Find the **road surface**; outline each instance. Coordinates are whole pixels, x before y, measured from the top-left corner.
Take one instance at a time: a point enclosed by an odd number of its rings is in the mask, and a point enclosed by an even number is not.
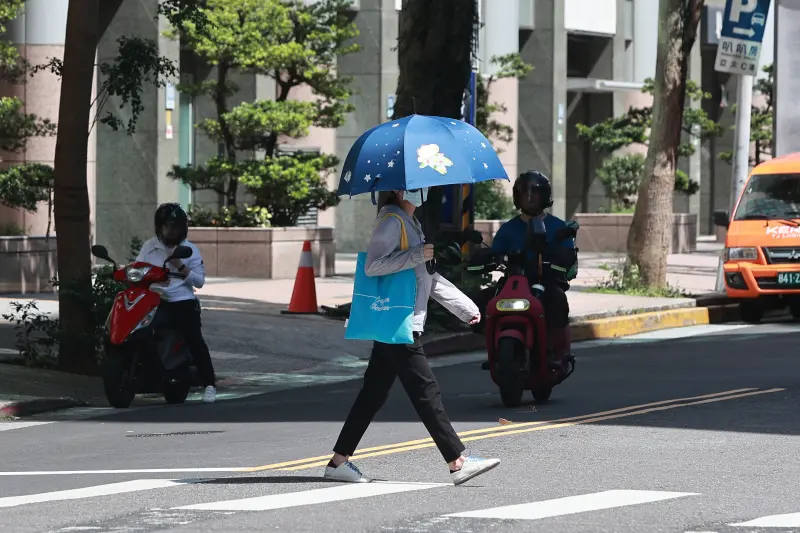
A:
[[[554,392],[550,405],[503,408],[486,372],[480,370],[480,354],[460,356],[436,369],[452,419],[473,454],[502,458],[500,467],[458,488],[450,485],[447,470],[399,385],[364,439],[359,465],[366,474],[383,481],[348,486],[320,479],[329,451],[359,385],[358,379],[203,405],[151,406],[120,412],[86,408],[0,426],[0,530],[11,532],[263,532],[533,532],[729,532],[800,531],[800,417],[796,416],[800,399],[800,328],[791,322],[758,326],[730,325],[683,328],[612,341],[596,341],[579,347],[576,373]]]

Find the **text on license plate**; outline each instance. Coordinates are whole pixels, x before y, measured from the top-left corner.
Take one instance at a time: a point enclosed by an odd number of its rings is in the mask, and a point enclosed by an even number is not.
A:
[[[777,284],[782,285],[800,285],[800,272],[785,272],[783,273],[779,273],[777,277]]]

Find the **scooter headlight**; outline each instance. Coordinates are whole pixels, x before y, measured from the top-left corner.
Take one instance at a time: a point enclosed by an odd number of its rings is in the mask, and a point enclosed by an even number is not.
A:
[[[149,271],[151,267],[143,267],[139,268],[126,268],[126,276],[129,281],[135,283],[140,282]]]
[[[529,300],[525,299],[502,299],[497,302],[496,307],[497,310],[503,312],[521,312],[526,311],[530,308],[530,304]]]

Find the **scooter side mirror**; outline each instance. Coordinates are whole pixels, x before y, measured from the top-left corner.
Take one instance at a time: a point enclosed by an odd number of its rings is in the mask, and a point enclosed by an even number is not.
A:
[[[573,226],[569,225],[558,229],[555,234],[556,240],[561,241],[571,238],[575,238],[577,234],[577,228]]]
[[[108,261],[113,263],[113,260],[109,256],[108,250],[105,246],[101,245],[93,245],[91,248],[91,252],[94,257]]]
[[[468,242],[472,244],[479,245],[483,243],[484,241],[482,233],[476,230],[472,229],[466,229],[462,235],[464,243]]]
[[[167,261],[174,259],[185,259],[191,257],[193,254],[192,248],[185,246],[177,246],[170,257],[169,257]]]

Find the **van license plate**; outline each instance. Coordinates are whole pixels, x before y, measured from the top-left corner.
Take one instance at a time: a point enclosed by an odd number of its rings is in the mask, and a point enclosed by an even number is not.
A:
[[[777,277],[777,284],[781,285],[800,286],[800,272],[787,272],[785,273],[779,273]]]

